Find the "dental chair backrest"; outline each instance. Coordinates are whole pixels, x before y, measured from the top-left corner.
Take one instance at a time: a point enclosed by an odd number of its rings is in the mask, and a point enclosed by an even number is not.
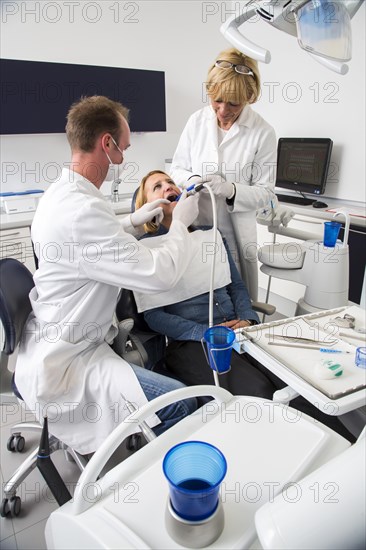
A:
[[[145,367],[145,368],[157,370],[155,367],[162,362],[165,353],[166,341],[164,336],[152,331],[145,321],[142,313],[138,313],[134,296],[132,290],[122,289],[119,300],[116,307],[116,315],[119,322],[124,321],[131,321],[131,325],[128,328],[128,336],[133,350],[125,354],[124,349],[121,351],[115,350],[128,361]],[[137,353],[138,361],[134,361],[134,353]],[[123,349],[125,345],[123,342]]]
[[[138,313],[136,304],[134,296],[132,291],[127,289],[122,289],[120,295],[117,305],[116,310],[116,314],[119,322],[125,319],[132,319],[134,322],[134,330],[140,332],[153,333],[145,321],[142,313]]]

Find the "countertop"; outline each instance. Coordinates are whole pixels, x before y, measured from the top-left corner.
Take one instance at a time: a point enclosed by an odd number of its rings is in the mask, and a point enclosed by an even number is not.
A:
[[[18,228],[23,227],[31,226],[35,212],[35,211],[19,213],[6,214],[4,210],[0,208],[0,228],[1,230]],[[119,195],[119,202],[114,202],[108,201],[111,205],[117,215],[130,213],[131,204],[131,200],[133,198],[129,195]],[[31,197],[34,195],[29,195],[27,196]]]
[[[339,210],[342,210],[350,215],[350,222],[352,225],[356,225],[360,227],[366,227],[366,204],[364,203],[348,201],[341,199],[331,198],[320,196],[318,200],[327,204],[327,208],[314,208],[312,205],[306,206],[280,202],[281,206],[289,208],[291,210],[297,215],[325,220],[329,220],[333,219],[334,213]],[[336,221],[344,222],[345,218],[341,216],[337,216],[338,220]]]
[[[279,203],[283,206],[292,210],[298,215],[326,220],[332,219],[334,215],[334,211],[341,209],[350,214],[350,224],[362,227],[366,227],[366,207],[365,203],[355,202],[325,197],[319,197],[320,200],[328,205],[327,208],[315,208],[311,206],[305,206],[286,203]],[[30,212],[7,214],[2,210],[0,210],[1,215],[0,224],[0,229],[13,229],[13,228],[30,226],[32,222],[35,212]],[[110,202],[117,215],[130,213],[131,195],[120,195],[117,203]],[[338,216],[339,221],[344,221],[344,217]]]

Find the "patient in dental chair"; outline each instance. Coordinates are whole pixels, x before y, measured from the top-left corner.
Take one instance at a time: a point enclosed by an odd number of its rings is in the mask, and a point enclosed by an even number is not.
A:
[[[259,319],[252,307],[247,289],[239,274],[228,248],[218,232],[216,250],[213,249],[213,230],[209,228],[199,228],[191,227],[191,244],[194,250],[194,260],[176,287],[166,292],[152,295],[134,293],[138,309],[143,314],[147,323],[152,330],[167,337],[168,343],[163,360],[166,373],[189,385],[204,384],[214,384],[213,374],[202,348],[201,339],[208,326],[209,304],[209,286],[212,257],[215,261],[215,276],[213,321],[215,325],[224,325],[236,329],[258,323]],[[249,395],[271,399],[276,390],[283,388],[286,384],[253,358],[246,354],[239,354],[233,350],[230,371],[220,376],[220,385],[235,395]],[[158,198],[168,199],[171,203],[163,205],[164,217],[160,224],[150,222],[144,226],[146,232],[142,238],[147,239],[145,244],[153,248],[159,245],[168,231],[172,220],[172,214],[181,191],[167,174],[158,170],[150,172],[142,179],[136,198],[136,209]],[[291,401],[291,407],[302,411],[325,424],[352,442],[356,439],[345,427],[339,419],[323,413],[301,396]]]
[[[213,249],[213,229],[191,227],[191,244],[194,251],[194,259],[178,286],[166,292],[150,296],[134,293],[138,309],[144,312],[145,320],[151,329],[168,337],[168,343],[164,360],[167,372],[189,385],[214,383],[213,374],[207,362],[201,343],[201,338],[208,327],[210,270],[213,256],[215,260],[215,276],[213,321],[215,325],[223,325],[235,329],[259,323],[258,316],[252,308],[248,292],[239,274],[229,251],[218,232],[216,250]],[[160,225],[150,223],[145,226],[146,233],[143,237],[155,237],[144,243],[153,247],[159,244],[169,229],[177,197],[181,192],[168,175],[159,171],[152,171],[143,178],[136,199],[136,209],[155,198],[167,198],[171,203],[163,205],[164,217]],[[270,379],[253,364],[246,355],[240,355],[233,351],[230,372],[220,376],[220,385],[235,394],[242,394],[270,398],[276,389]]]

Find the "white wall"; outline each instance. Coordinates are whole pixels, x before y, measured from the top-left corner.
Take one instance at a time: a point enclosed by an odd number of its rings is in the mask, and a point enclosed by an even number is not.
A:
[[[80,0],[76,2],[36,2],[29,1],[1,1],[1,53],[3,58],[60,62],[157,70],[165,71],[166,86],[167,132],[132,135],[132,145],[126,156],[124,185],[119,192],[132,192],[147,171],[157,168],[164,168],[164,160],[173,155],[180,133],[189,115],[202,106],[202,87],[209,65],[215,58],[216,54],[228,45],[218,30],[219,24],[215,16],[206,13],[206,3],[194,1],[143,1],[121,2],[102,0],[95,2]],[[2,136],[1,143],[2,181],[2,191],[19,190],[30,188],[46,188],[70,157],[69,148],[64,134],[43,135]]]
[[[202,106],[203,97],[202,90],[208,67],[217,53],[229,45],[219,32],[220,25],[232,13],[239,14],[244,2],[148,1],[119,2],[106,0],[94,2],[88,0],[48,2],[2,0],[1,5],[1,55],[6,58],[163,70],[166,74],[167,133],[132,135],[132,146],[126,159],[124,185],[121,191],[131,192],[145,173],[152,168],[164,168],[164,159],[172,156],[180,133],[189,114]],[[365,11],[364,4],[352,21],[354,48],[349,74],[342,77],[324,68],[311,59],[297,44],[296,39],[260,21],[243,25],[246,36],[271,50],[273,61],[268,65],[261,64],[263,91],[261,100],[255,107],[276,129],[277,136],[331,137],[334,142],[332,181],[327,184],[326,196],[365,201]],[[46,188],[71,155],[64,134],[59,135],[5,136],[1,139],[2,191],[17,190],[34,187]]]
[[[327,69],[312,59],[298,44],[296,38],[278,30],[261,20],[257,19],[243,24],[240,30],[248,38],[271,52],[272,60],[268,65],[260,64],[263,86],[261,99],[255,108],[274,126],[278,137],[330,137],[333,141],[332,163],[324,196],[366,202],[365,169],[365,1],[352,20],[353,53],[347,76],[341,76]],[[246,2],[232,2],[233,11],[237,14],[241,13]]]

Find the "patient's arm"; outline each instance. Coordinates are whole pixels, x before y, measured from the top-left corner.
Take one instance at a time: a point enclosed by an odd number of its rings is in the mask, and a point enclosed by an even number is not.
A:
[[[175,340],[187,340],[200,341],[209,325],[199,323],[185,319],[183,317],[166,312],[165,308],[161,307],[144,312],[144,318],[151,329],[166,336]]]

